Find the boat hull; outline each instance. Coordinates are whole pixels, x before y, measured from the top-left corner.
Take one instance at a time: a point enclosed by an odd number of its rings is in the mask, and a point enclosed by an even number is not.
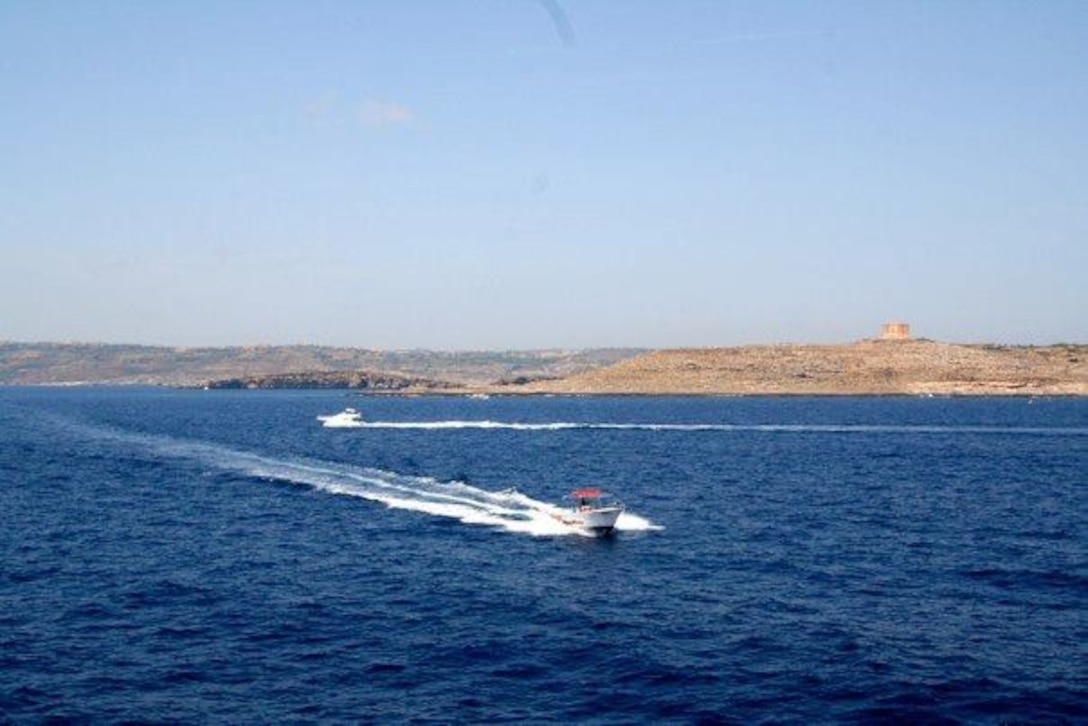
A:
[[[324,427],[331,428],[357,428],[363,425],[360,414],[352,408],[349,408],[344,411],[333,415],[321,415],[316,417]]]
[[[609,507],[597,509],[564,512],[559,517],[565,524],[585,530],[597,536],[604,536],[610,534],[614,529],[623,509],[618,507]]]

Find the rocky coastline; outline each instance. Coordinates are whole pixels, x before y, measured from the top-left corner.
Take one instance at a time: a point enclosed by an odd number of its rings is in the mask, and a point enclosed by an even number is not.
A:
[[[203,388],[214,390],[229,389],[266,390],[301,389],[344,389],[377,393],[389,393],[409,391],[418,392],[423,391],[440,392],[458,388],[458,384],[417,377],[386,373],[362,371],[353,372],[337,371],[314,371],[307,372],[276,374],[223,379],[207,382]]]
[[[1025,346],[947,343],[923,339],[865,340],[841,345],[786,344],[650,350],[552,351],[513,353],[380,352],[300,347],[180,350],[86,345],[48,347],[0,343],[0,384],[19,385],[137,384],[226,389],[346,389],[368,394],[417,395],[804,395],[1088,395],[1088,344]]]
[[[920,339],[916,340],[865,340],[845,345],[814,345],[792,344],[733,347],[658,350],[560,380],[529,383],[517,391],[528,394],[771,395],[1088,395],[1088,345],[1020,346],[945,343]]]

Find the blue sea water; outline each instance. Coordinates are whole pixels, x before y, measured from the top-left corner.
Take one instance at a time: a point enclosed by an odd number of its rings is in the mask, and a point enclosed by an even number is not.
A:
[[[334,392],[214,392],[149,389],[8,389],[0,389],[0,721],[307,722],[863,722],[1084,722],[1088,710],[1088,399],[759,398],[361,398]],[[614,537],[591,539],[555,523],[546,513],[571,487],[600,484],[629,506]],[[314,417],[350,406],[360,408],[369,426],[323,429]]]

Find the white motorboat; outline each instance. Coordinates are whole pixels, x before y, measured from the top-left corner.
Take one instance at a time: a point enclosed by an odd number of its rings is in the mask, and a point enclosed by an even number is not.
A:
[[[343,411],[339,413],[330,415],[321,415],[316,417],[324,427],[337,428],[344,428],[359,427],[363,425],[360,414],[356,409],[348,407]]]
[[[574,489],[566,498],[572,502],[569,508],[561,509],[553,513],[554,517],[565,524],[583,529],[601,537],[611,533],[624,509],[624,505],[599,489],[595,488]]]

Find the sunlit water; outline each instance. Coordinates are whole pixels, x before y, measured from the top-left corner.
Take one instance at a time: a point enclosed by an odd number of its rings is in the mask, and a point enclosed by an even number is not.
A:
[[[360,398],[331,393],[0,388],[0,718],[178,721],[865,721],[885,719],[971,721],[1078,721],[1088,716],[1088,402],[1074,399],[926,399]],[[628,505],[613,537],[593,539],[552,517],[565,492],[582,485],[602,486]],[[323,428],[315,417],[357,407],[366,421],[356,428]]]

